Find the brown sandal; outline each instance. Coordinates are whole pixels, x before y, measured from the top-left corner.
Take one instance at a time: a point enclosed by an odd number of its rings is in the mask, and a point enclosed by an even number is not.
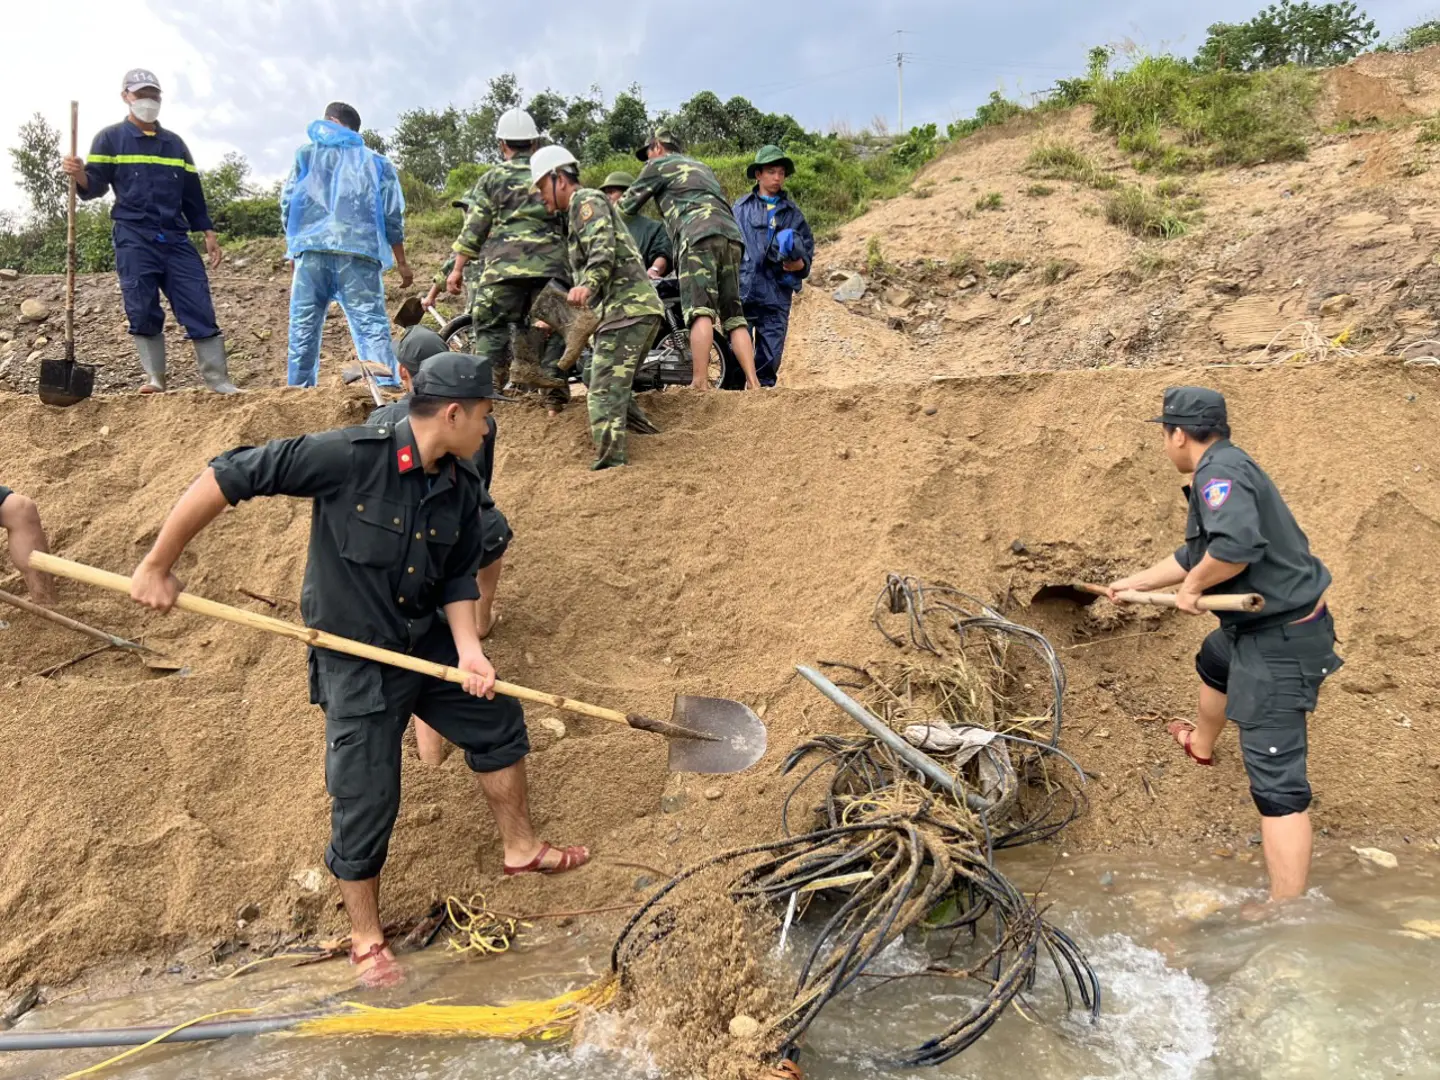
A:
[[[1198,766],[1213,766],[1213,758],[1201,758],[1193,750],[1190,744],[1193,737],[1194,729],[1193,725],[1183,721],[1178,721],[1169,725],[1167,730],[1174,740],[1183,748],[1185,752]]]
[[[519,867],[503,866],[504,876],[514,876],[526,873],[539,873],[547,875],[561,874],[585,865],[590,859],[589,851],[582,846],[573,846],[560,850],[547,843],[543,843],[539,852],[529,863]],[[552,851],[560,851],[560,861],[551,867],[543,865],[544,858]]]
[[[386,941],[381,941],[361,954],[357,954],[352,947],[348,956],[352,967],[373,960],[374,964],[359,975],[360,985],[370,988],[388,988],[403,982],[404,976],[397,961],[391,956],[383,955],[388,946]]]

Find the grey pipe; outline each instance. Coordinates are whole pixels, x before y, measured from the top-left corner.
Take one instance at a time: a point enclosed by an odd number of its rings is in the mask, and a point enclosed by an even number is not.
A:
[[[0,1033],[0,1051],[26,1051],[132,1046],[148,1043],[172,1028],[172,1024],[155,1026]],[[325,1014],[307,1013],[265,1018],[214,1022],[198,1024],[180,1030],[161,1041],[166,1044],[224,1039],[236,1036],[253,1036],[283,1030]]]
[[[991,809],[992,804],[974,793],[962,791],[954,776],[923,752],[912,746],[880,719],[874,715],[815,670],[798,664],[796,670],[830,700],[874,736],[889,747],[904,761],[924,776],[958,799],[963,796],[966,806],[974,812],[984,814]]]

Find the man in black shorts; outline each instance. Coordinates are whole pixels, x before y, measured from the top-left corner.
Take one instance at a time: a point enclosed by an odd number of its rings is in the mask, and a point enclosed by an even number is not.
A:
[[[476,605],[476,622],[481,640],[487,639],[499,620],[494,604],[503,565],[503,558],[514,535],[505,516],[498,510],[491,494],[498,426],[493,414],[487,418],[489,432],[473,462],[483,482],[480,510],[483,545],[476,581],[481,596]],[[367,426],[393,425],[407,416],[415,377],[426,360],[450,351],[439,334],[423,326],[409,326],[396,347],[401,382],[407,397],[378,407],[367,418]],[[436,765],[444,763],[453,746],[417,716],[415,726],[419,756],[427,764]]]
[[[31,599],[36,603],[50,607],[55,601],[53,577],[30,569],[29,557],[32,552],[48,552],[48,545],[37,507],[33,500],[0,484],[0,527],[7,533],[10,557],[24,579]]]
[[[463,686],[318,648],[310,652],[310,697],[326,714],[326,783],[332,799],[331,838],[325,859],[338,884],[351,925],[351,959],[368,983],[389,983],[399,975],[385,941],[378,910],[379,880],[400,803],[401,735],[413,713],[463,750],[496,820],[504,851],[504,873],[562,873],[589,861],[586,847],[555,849],[539,840],[530,821],[524,760],[530,748],[519,701],[494,694],[495,672],[481,645],[475,620],[476,575],[483,548],[480,513],[482,482],[472,462],[488,433],[487,419],[495,391],[489,363],[470,356],[450,353],[432,358],[416,376],[408,416],[393,425],[351,427],[234,449],[216,458],[174,507],[132,579],[132,598],[161,612],[173,606],[182,586],[170,570],[190,540],[226,508],[258,495],[289,495],[313,500],[312,524],[302,601],[305,625],[456,668],[471,675]]]
[[[1342,665],[1334,650],[1334,623],[1324,600],[1331,573],[1310,551],[1308,541],[1272,481],[1248,454],[1231,443],[1225,399],[1216,390],[1179,386],[1165,391],[1163,414],[1153,421],[1163,426],[1166,454],[1180,472],[1194,475],[1185,489],[1189,510],[1184,544],[1170,558],[1109,586],[1112,600],[1120,590],[1154,590],[1178,584],[1177,605],[1183,611],[1198,615],[1197,601],[1204,595],[1258,592],[1266,602],[1261,613],[1219,612],[1221,626],[1206,638],[1195,663],[1202,682],[1197,722],[1170,724],[1170,734],[1197,765],[1211,766],[1214,746],[1228,718],[1235,723],[1253,799],[1260,813],[1272,902],[1302,895],[1307,886],[1313,836],[1308,811],[1312,795],[1306,774],[1307,715],[1315,709],[1321,683]]]

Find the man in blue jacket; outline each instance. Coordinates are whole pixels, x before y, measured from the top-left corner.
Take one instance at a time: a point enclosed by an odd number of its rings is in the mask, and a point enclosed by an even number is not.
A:
[[[92,201],[113,190],[116,200],[111,212],[116,263],[129,328],[148,379],[141,393],[165,391],[166,365],[163,310],[158,299],[162,290],[194,346],[198,369],[209,389],[222,393],[238,392],[228,377],[224,344],[216,319],[204,264],[188,235],[193,231],[202,232],[212,271],[220,266],[222,255],[207,208],[197,168],[183,139],[157,124],[162,95],[157,78],[148,70],[132,69],[122,80],[122,98],[130,108],[126,120],[103,129],[93,140],[89,160],[67,156],[62,163],[63,172],[75,180],[78,197]]]
[[[409,287],[414,279],[404,251],[404,201],[395,169],[387,159],[366,147],[359,133],[361,124],[358,112],[346,103],[334,102],[326,107],[325,118],[308,126],[309,144],[300,148],[281,194],[281,213],[287,240],[287,256],[294,261],[288,354],[288,385],[315,387],[323,324],[331,300],[340,301],[360,360],[383,364],[393,374],[381,385],[399,386],[397,360],[391,338],[382,273],[393,264],[400,272],[402,287]]]
[[[775,145],[763,146],[747,169],[747,176],[756,182],[752,192],[734,204],[734,216],[744,236],[745,254],[741,269],[740,287],[745,316],[755,337],[755,371],[762,386],[775,386],[787,333],[792,298],[810,272],[814,253],[814,238],[802,213],[784,191],[784,182],[794,171],[793,161]]]

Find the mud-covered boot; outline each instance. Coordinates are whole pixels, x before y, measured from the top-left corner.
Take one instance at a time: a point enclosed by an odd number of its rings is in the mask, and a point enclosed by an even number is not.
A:
[[[534,327],[517,327],[512,338],[513,361],[510,367],[509,381],[514,386],[554,389],[565,388],[566,380],[546,374],[540,367],[540,356],[545,338],[544,331]]]
[[[204,381],[208,388],[217,393],[226,394],[238,393],[239,389],[229,381],[223,336],[217,334],[211,337],[193,340],[197,366]]]
[[[649,435],[660,434],[661,430],[645,414],[632,394],[627,407],[626,421],[628,430],[636,434]]]
[[[133,339],[136,346],[141,366],[147,377],[147,382],[140,387],[140,394],[163,393],[166,388],[166,347],[163,335],[150,336],[135,335]]]

